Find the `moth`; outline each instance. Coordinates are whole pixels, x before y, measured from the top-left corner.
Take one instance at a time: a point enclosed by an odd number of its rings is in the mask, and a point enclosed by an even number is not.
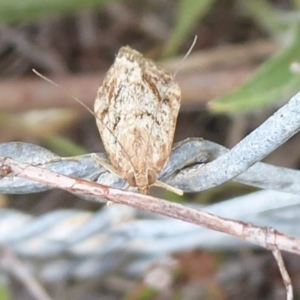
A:
[[[168,160],[172,147],[177,118],[179,112],[181,99],[181,91],[173,76],[155,64],[152,60],[145,58],[142,54],[128,46],[120,48],[113,64],[108,71],[98,92],[94,105],[97,126],[111,165],[102,164],[109,170],[126,180],[129,186],[138,188],[138,192],[148,194],[150,186],[157,185],[181,194],[181,190],[171,187],[157,180],[157,176]]]

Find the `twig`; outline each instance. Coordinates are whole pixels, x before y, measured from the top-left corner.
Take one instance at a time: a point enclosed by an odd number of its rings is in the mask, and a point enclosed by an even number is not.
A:
[[[1,259],[1,266],[4,268],[21,281],[31,294],[35,300],[52,300],[43,288],[30,273],[25,267],[18,259],[10,250],[6,248],[2,248]]]
[[[209,213],[187,207],[161,199],[122,190],[115,189],[102,185],[87,181],[66,176],[44,169],[21,163],[5,157],[0,157],[1,169],[5,166],[11,170],[11,175],[36,181],[53,187],[63,189],[73,193],[77,193],[101,198],[110,201],[131,206],[159,214],[171,217],[195,224],[214,230],[226,233],[247,241],[261,246],[265,248],[277,248],[284,251],[300,254],[300,239],[287,236],[275,230],[271,233],[264,228],[243,222],[219,217]]]
[[[293,300],[293,289],[291,280],[285,266],[281,253],[278,248],[276,248],[272,250],[273,255],[276,261],[282,276],[283,281],[286,288],[287,298],[287,300]]]

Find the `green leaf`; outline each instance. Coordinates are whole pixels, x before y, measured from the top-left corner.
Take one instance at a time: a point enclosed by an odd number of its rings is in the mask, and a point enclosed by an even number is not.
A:
[[[175,27],[170,37],[164,47],[162,56],[170,56],[176,53],[183,42],[186,38],[193,27],[207,12],[211,7],[215,0],[179,0],[177,12],[178,13],[176,22]]]
[[[262,29],[266,31],[275,39],[279,39],[286,37],[287,32],[287,28],[293,23],[292,18],[287,19],[288,13],[282,10],[277,9],[275,6],[264,0],[240,0],[239,3],[251,17]]]
[[[223,112],[232,113],[259,109],[270,105],[277,101],[281,101],[287,99],[300,89],[300,72],[291,72],[291,64],[294,62],[300,63],[300,40],[298,36],[292,44],[270,59],[263,64],[250,80],[241,85],[237,90],[230,94],[216,99],[209,105],[211,109],[216,112]]]
[[[41,16],[67,14],[69,14],[93,7],[102,5],[110,0],[0,0],[0,19],[2,23],[14,23],[23,21],[27,21],[35,19]]]

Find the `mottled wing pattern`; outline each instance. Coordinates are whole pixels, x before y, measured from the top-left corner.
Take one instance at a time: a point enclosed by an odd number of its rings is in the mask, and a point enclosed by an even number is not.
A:
[[[94,109],[97,116],[97,125],[108,156],[112,165],[122,178],[126,179],[129,172],[147,176],[147,170],[152,170],[158,173],[165,164],[169,156],[172,146],[177,116],[180,108],[180,89],[174,81],[172,76],[154,64],[154,62],[145,58],[138,52],[127,46],[120,49],[114,63],[107,73],[96,99]],[[147,181],[138,183],[138,186],[147,185]]]

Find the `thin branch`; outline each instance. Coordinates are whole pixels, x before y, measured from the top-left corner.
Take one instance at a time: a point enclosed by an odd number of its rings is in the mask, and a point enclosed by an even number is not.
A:
[[[31,294],[35,300],[41,300],[52,300],[44,289],[25,267],[22,263],[10,250],[6,248],[2,248],[1,255],[1,266],[22,282],[23,284]]]
[[[293,294],[293,288],[291,280],[284,263],[281,253],[278,248],[274,248],[276,249],[272,250],[273,255],[276,261],[282,276],[283,281],[286,288],[287,298],[287,300],[292,300],[294,299]]]
[[[178,219],[214,230],[229,234],[244,240],[266,248],[277,248],[284,251],[300,254],[300,239],[287,236],[275,230],[271,232],[265,228],[242,222],[220,217],[209,213],[187,207],[161,199],[126,191],[114,189],[106,186],[83,180],[69,177],[44,169],[21,163],[5,157],[0,157],[1,168],[7,168],[11,170],[11,175],[24,178],[42,183],[57,188],[63,189],[73,193],[78,193],[90,196],[98,197],[106,200],[142,209],[148,211]]]

